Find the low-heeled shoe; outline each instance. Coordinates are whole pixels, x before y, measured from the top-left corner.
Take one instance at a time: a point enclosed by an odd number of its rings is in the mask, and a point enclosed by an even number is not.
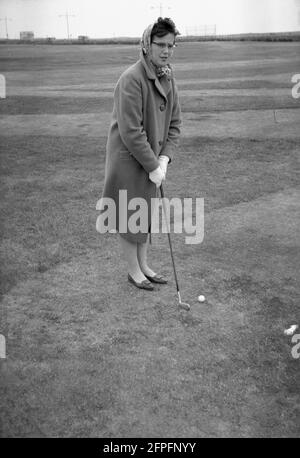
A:
[[[134,280],[131,276],[132,275],[128,274],[128,281],[135,285],[137,288],[142,289],[148,290],[150,291],[154,290],[154,288],[152,284],[147,280],[145,280],[139,283]]]
[[[156,274],[156,275],[152,277],[150,276],[145,275],[145,276],[149,281],[150,279],[150,282],[161,284],[167,284],[168,282],[163,276]]]

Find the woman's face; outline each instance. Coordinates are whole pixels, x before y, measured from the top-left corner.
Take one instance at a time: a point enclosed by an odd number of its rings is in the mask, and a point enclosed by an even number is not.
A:
[[[157,66],[166,66],[169,61],[172,55],[173,51],[173,47],[175,43],[175,34],[169,33],[163,37],[158,37],[154,34],[150,49],[150,58],[153,64]]]

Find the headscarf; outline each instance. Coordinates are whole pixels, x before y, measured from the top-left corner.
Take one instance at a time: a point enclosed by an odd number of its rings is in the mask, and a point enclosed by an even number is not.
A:
[[[151,23],[144,31],[141,40],[141,47],[143,55],[148,55],[150,50],[151,42],[151,33],[154,26],[154,23]]]
[[[144,31],[141,40],[140,45],[141,43],[141,57],[145,58],[146,62],[147,60],[148,65],[150,64],[154,69],[156,74],[158,78],[160,78],[165,75],[169,77],[171,76],[172,72],[170,65],[161,66],[159,67],[153,64],[149,58],[150,49],[151,45],[151,34],[154,24],[155,23],[151,23]]]

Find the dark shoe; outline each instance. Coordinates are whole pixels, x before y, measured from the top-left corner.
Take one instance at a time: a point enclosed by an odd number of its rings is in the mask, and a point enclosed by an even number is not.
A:
[[[147,280],[145,280],[140,283],[136,282],[130,275],[129,273],[128,276],[128,281],[135,285],[138,288],[147,290],[151,291],[155,289],[154,288],[151,283]]]
[[[163,276],[156,274],[156,275],[152,277],[150,276],[145,275],[148,280],[150,280],[150,282],[161,284],[167,284],[168,282]]]

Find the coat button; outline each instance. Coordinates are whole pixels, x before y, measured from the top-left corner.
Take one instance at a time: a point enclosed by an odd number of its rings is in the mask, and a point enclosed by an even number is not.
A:
[[[160,107],[160,111],[164,111],[166,108],[165,104],[161,104]]]
[[[161,147],[163,145],[163,141],[160,141],[158,142]]]

